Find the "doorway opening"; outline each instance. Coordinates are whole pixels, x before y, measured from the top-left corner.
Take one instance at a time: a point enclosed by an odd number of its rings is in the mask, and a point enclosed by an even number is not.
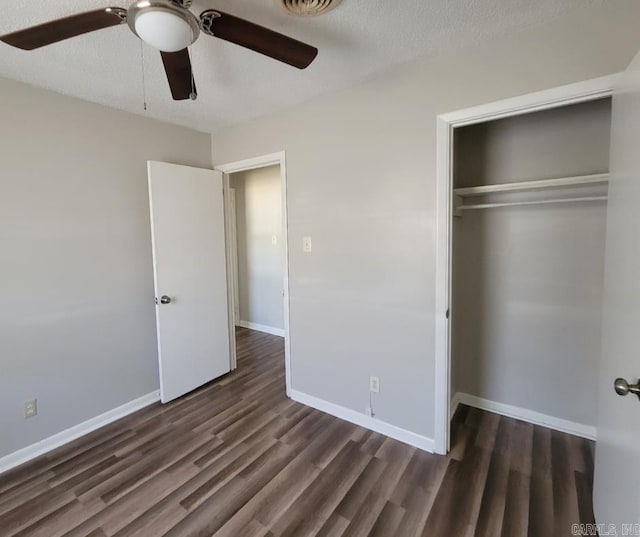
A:
[[[225,225],[227,256],[229,319],[229,340],[231,352],[231,369],[242,368],[244,357],[258,349],[274,354],[281,353],[284,345],[286,394],[290,392],[289,313],[286,182],[285,156],[283,152],[219,166],[215,169],[224,173]]]
[[[235,326],[284,337],[284,312],[283,295],[284,251],[282,242],[281,187],[279,165],[232,173],[229,177],[230,191],[230,211],[232,263],[235,269],[231,275],[234,283],[234,320]]]

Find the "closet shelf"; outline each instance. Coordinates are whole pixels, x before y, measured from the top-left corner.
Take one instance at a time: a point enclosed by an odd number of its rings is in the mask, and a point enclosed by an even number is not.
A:
[[[584,185],[597,184],[604,184],[608,183],[609,174],[597,174],[559,178],[539,180],[522,181],[514,183],[496,184],[459,188],[453,190],[454,194],[461,198],[474,197],[497,193],[503,193],[523,191],[533,191]]]
[[[515,183],[495,184],[453,189],[454,203],[453,212],[454,216],[461,216],[461,211],[487,209],[505,207],[582,202],[607,201],[607,194],[566,197],[562,197],[534,200],[477,203],[464,203],[463,199],[503,193],[534,191],[542,191],[575,186],[608,184],[609,174],[597,174],[550,179],[524,181]]]

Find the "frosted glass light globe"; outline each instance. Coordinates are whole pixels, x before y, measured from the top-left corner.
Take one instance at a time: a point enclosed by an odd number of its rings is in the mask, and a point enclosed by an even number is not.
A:
[[[150,9],[150,10],[139,13],[135,19],[135,30],[137,34],[144,42],[161,51],[168,52],[177,52],[191,45],[195,40],[196,36],[188,22],[176,14],[167,11]]]

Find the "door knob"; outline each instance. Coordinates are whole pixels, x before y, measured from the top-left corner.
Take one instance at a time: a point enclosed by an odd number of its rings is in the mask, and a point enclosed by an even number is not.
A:
[[[172,302],[172,298],[166,295],[163,295],[160,300],[160,303],[163,304],[169,304]]]
[[[636,394],[640,400],[640,383],[631,385],[623,378],[617,378],[614,383],[614,388],[617,394],[621,396],[625,396],[631,393]]]

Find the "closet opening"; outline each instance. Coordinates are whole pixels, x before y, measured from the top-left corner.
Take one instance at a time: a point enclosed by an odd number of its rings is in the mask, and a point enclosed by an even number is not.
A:
[[[436,415],[435,448],[438,453],[448,452],[451,427],[460,427],[460,420],[451,420],[460,404],[595,440],[597,365],[600,358],[601,325],[611,114],[611,81],[605,81],[601,92],[553,106],[539,107],[473,121],[448,124],[450,159],[448,163],[447,293],[445,323],[444,353],[446,372],[442,371],[442,332],[436,352]],[[445,388],[439,390],[442,401],[438,399],[438,378],[448,378]]]

